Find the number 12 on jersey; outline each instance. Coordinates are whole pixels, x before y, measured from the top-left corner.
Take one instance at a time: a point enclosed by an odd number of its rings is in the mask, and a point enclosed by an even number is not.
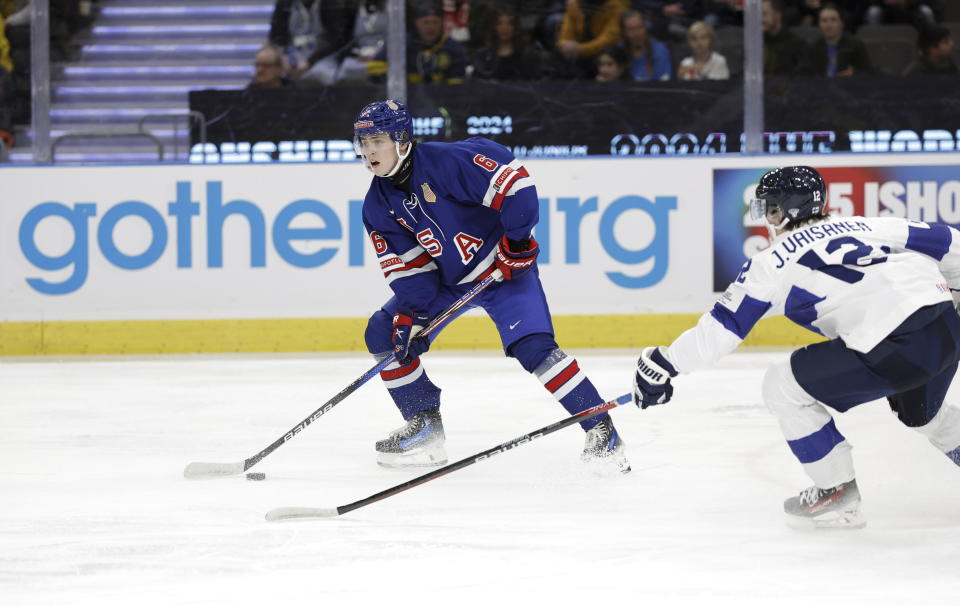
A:
[[[851,265],[864,267],[885,262],[890,249],[885,246],[879,250],[850,236],[845,236],[830,241],[825,248],[832,258],[836,252],[846,245],[855,247],[845,252],[839,262],[824,259],[814,250],[808,251],[797,260],[799,264],[816,271],[820,271],[834,278],[850,284],[856,283],[863,279],[865,273],[846,266]]]

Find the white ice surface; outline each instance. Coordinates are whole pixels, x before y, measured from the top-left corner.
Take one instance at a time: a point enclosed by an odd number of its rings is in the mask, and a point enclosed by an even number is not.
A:
[[[928,606],[960,604],[960,469],[896,420],[882,402],[865,405],[837,418],[853,448],[868,526],[862,531],[801,533],[784,526],[781,502],[809,484],[758,397],[763,368],[786,352],[748,352],[733,354],[714,369],[678,379],[673,403],[642,412],[629,404],[613,411],[634,468],[628,476],[604,480],[585,474],[578,459],[584,435],[576,426],[338,518],[304,522],[267,523],[263,513],[277,506],[335,507],[367,496],[419,474],[377,468],[372,444],[401,422],[376,378],[252,469],[268,474],[263,483],[241,477],[185,481],[181,471],[190,460],[236,462],[257,453],[373,365],[365,356],[245,356],[77,359],[8,359],[0,361],[0,600],[3,606],[55,605],[490,604],[720,604],[916,604]],[[515,361],[495,354],[427,353],[429,374],[442,386],[448,451],[454,461],[560,419],[565,413]],[[573,352],[606,397],[628,391],[635,352],[586,352]]]

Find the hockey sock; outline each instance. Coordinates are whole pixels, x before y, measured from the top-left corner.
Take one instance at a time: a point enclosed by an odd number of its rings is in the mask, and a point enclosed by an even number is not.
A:
[[[385,368],[380,374],[385,386],[406,421],[420,412],[430,409],[437,409],[440,405],[440,389],[431,382],[421,364],[421,360],[418,358],[406,364],[392,363]]]
[[[575,414],[601,404],[603,400],[596,389],[584,373],[580,370],[576,359],[566,354],[561,349],[556,349],[533,371],[536,376],[570,414]],[[584,430],[589,430],[606,418],[604,414],[586,420],[580,423]]]

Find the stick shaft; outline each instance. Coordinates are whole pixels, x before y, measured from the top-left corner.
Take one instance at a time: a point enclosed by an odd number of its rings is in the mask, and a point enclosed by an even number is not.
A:
[[[395,360],[395,355],[391,353],[342,390],[268,446],[256,454],[244,461],[243,471],[247,471],[256,464],[302,431],[317,419],[324,415]],[[424,338],[437,331],[457,314],[465,306],[491,284],[501,279],[502,275],[499,269],[495,271],[478,283],[449,307],[433,318],[429,324],[419,333],[418,338]]]
[[[442,467],[352,503],[336,507],[337,514],[341,515],[395,495],[438,478],[533,441],[544,436],[603,413],[631,400],[632,396],[628,393],[617,398],[581,412],[549,425],[527,433],[514,439]]]

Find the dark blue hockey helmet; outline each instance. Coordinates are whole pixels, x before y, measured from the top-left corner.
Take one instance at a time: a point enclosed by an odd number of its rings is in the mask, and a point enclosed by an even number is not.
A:
[[[823,179],[816,169],[806,166],[790,166],[769,171],[762,176],[751,204],[750,210],[751,218],[757,220],[770,218],[771,213],[779,210],[782,217],[781,223],[775,227],[781,228],[799,223],[809,218],[823,216],[825,212],[826,202],[826,189]]]
[[[410,141],[412,130],[412,118],[411,114],[405,105],[397,101],[389,99],[368,104],[360,112],[354,124],[354,132],[355,140],[365,137],[380,134],[388,134],[395,143],[404,143]]]

